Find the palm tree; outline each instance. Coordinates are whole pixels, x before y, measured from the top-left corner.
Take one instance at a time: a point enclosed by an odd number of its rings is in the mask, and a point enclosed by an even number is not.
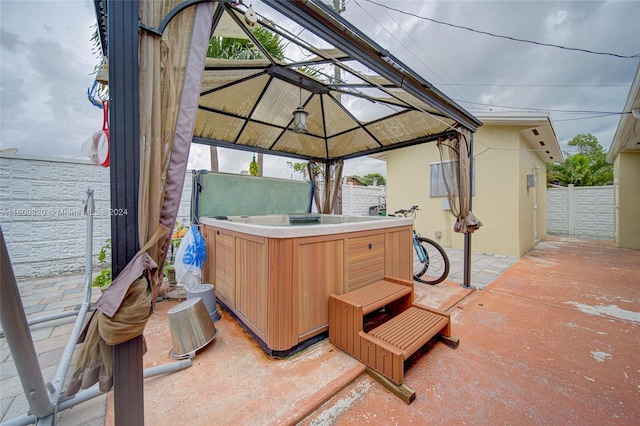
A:
[[[210,40],[207,52],[207,57],[229,59],[256,59],[263,56],[261,52],[251,40],[214,36]],[[268,53],[278,60],[284,60],[284,44],[278,35],[262,27],[256,27],[252,32],[255,37]],[[216,146],[210,146],[211,171],[218,171],[218,158]],[[257,161],[259,168],[259,176],[263,176],[263,154],[258,152]]]
[[[577,186],[600,186],[612,184],[614,178],[613,165],[606,162],[606,154],[595,136],[589,133],[576,135],[567,145],[577,147],[579,152],[567,158],[564,163],[558,164],[549,164],[547,168],[547,182],[551,184],[559,184],[563,186],[570,184]]]
[[[572,184],[576,186],[601,186],[613,183],[613,169],[612,165],[607,163],[605,157],[594,160],[583,154],[576,154],[567,158],[564,163],[558,164],[548,164],[547,182],[555,184],[559,184],[565,186]]]

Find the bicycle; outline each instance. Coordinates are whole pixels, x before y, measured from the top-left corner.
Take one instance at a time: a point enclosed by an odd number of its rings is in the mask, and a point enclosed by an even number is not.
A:
[[[416,281],[432,285],[438,284],[447,278],[450,268],[449,258],[443,248],[436,242],[428,238],[420,236],[413,227],[413,245],[416,255],[413,262],[414,268],[414,272],[413,276]],[[401,209],[397,211],[391,216],[400,215],[415,218],[417,209],[419,210],[418,206],[413,206],[408,210]]]

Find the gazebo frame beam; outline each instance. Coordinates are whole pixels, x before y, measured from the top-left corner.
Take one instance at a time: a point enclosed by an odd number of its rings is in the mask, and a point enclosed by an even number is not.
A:
[[[109,88],[111,103],[110,129],[111,133],[111,144],[110,151],[111,207],[117,211],[127,211],[127,215],[111,215],[112,255],[112,275],[115,279],[139,250],[138,221],[138,200],[140,148],[138,143],[140,131],[139,127],[138,14],[138,0],[132,1],[108,1],[108,41],[110,45]],[[114,424],[121,426],[135,426],[144,424],[143,361],[142,336],[140,336],[113,347],[114,413]]]
[[[321,8],[324,14],[336,17],[334,11],[326,5],[298,1],[280,0],[262,0],[270,7],[327,41],[350,57],[355,59],[377,72],[381,76],[437,110],[441,111],[474,133],[482,123],[460,108],[456,108],[455,104],[444,95],[427,82],[414,75],[408,75],[409,68],[382,48],[353,26],[338,27],[333,20],[328,20],[324,15],[317,13],[316,8]],[[346,40],[342,35],[346,32],[354,34],[362,42],[357,45]],[[428,90],[431,96],[425,96],[424,90]]]
[[[265,154],[318,162],[332,162],[341,159],[349,159],[388,151],[435,141],[439,138],[444,137],[446,138],[457,135],[456,131],[449,130],[426,138],[419,138],[380,148],[376,148],[350,155],[332,158],[317,158],[299,154],[286,152],[272,151],[267,148],[246,145],[236,144],[230,142],[206,138],[198,137],[193,137],[193,143],[204,145],[231,149]]]

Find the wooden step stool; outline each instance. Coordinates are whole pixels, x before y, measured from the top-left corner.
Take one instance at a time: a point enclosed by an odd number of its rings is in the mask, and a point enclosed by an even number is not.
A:
[[[404,361],[408,358],[437,334],[450,343],[457,345],[459,340],[451,336],[450,317],[448,313],[422,306],[414,306],[413,282],[389,277],[383,280],[341,295],[331,294],[329,300],[329,341],[339,348],[365,364],[398,386],[402,386],[404,377]]]

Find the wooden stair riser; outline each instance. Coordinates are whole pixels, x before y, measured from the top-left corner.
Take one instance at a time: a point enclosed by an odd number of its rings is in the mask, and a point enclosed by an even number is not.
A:
[[[384,280],[341,295],[331,295],[329,303],[329,338],[330,342],[384,376],[397,385],[401,385],[404,379],[404,361],[436,335],[451,336],[449,314],[423,306],[413,306],[413,283],[386,277]],[[363,331],[364,317],[383,308],[385,313],[390,319],[367,332]]]

